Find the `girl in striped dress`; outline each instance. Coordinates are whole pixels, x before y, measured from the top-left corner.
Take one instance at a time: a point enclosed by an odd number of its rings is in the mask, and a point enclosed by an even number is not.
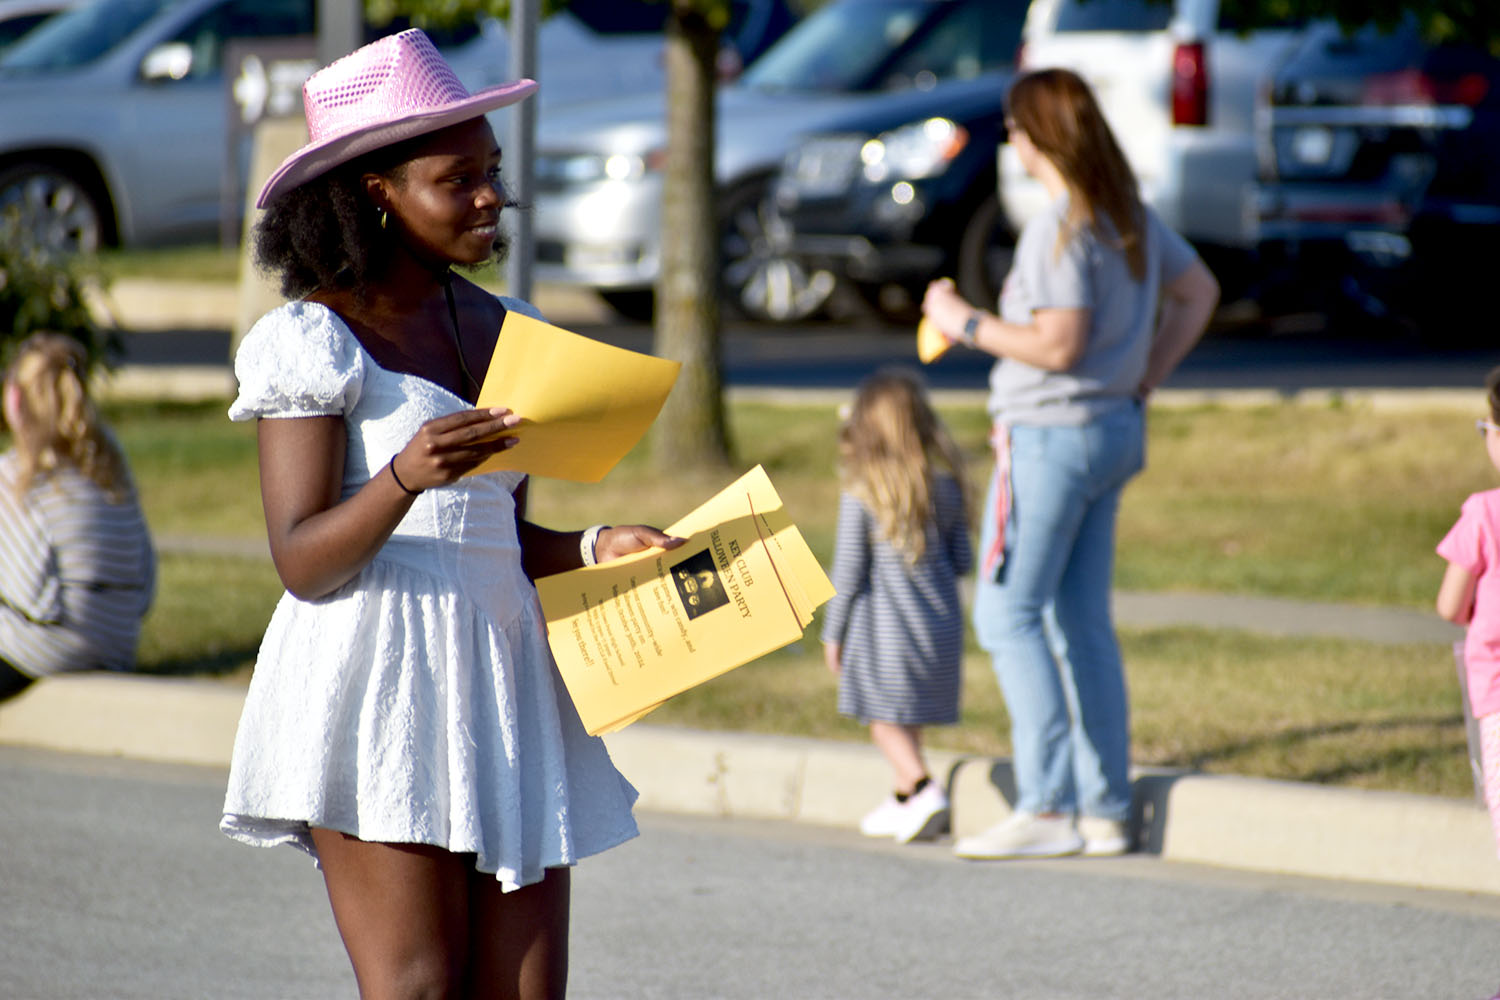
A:
[[[923,726],[958,722],[964,624],[956,580],[970,569],[972,557],[967,522],[967,486],[960,452],[932,408],[918,376],[904,369],[884,369],[863,382],[840,434],[840,503],[832,579],[838,594],[827,606],[821,634],[827,667],[839,677],[838,711],[869,724],[872,740],[893,769],[894,792],[862,820],[861,833],[905,842],[933,837],[947,828],[948,802],[944,788],[929,776],[920,744]]]
[[[154,595],[156,561],[148,530],[123,454],[94,408],[85,387],[85,351],[75,339],[57,334],[36,334],[20,345],[4,381],[3,410],[13,447],[0,456],[0,700],[13,696],[44,675],[86,669],[130,669],[134,664],[141,624]]]

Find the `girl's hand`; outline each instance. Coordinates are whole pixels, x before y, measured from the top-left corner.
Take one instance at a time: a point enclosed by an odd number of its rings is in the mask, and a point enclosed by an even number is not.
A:
[[[504,433],[520,423],[522,418],[505,408],[496,408],[467,410],[432,419],[423,424],[414,437],[391,461],[400,483],[412,494],[429,488],[451,484],[495,454],[513,446],[517,439]]]
[[[829,671],[836,676],[841,674],[842,667],[841,660],[842,644],[835,642],[824,642],[823,647],[825,663]]]
[[[923,296],[922,313],[936,325],[941,333],[950,341],[957,342],[965,323],[975,309],[958,293],[955,283],[950,278],[939,278],[929,284]]]
[[[601,531],[595,542],[595,558],[597,563],[603,563],[650,548],[672,549],[682,545],[685,539],[669,535],[652,526],[638,525],[612,526]]]

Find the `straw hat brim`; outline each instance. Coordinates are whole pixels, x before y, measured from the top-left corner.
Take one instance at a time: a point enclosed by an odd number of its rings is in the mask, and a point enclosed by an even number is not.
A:
[[[313,179],[342,164],[372,151],[462,122],[523,100],[537,90],[537,82],[530,80],[518,80],[502,85],[484,89],[464,99],[437,107],[409,113],[308,144],[287,157],[265,183],[256,201],[257,208],[264,208],[277,196]]]

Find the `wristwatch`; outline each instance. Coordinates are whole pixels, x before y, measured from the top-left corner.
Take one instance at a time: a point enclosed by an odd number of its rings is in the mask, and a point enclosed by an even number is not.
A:
[[[974,347],[976,340],[977,328],[981,318],[981,311],[976,309],[970,314],[963,327],[959,339],[965,346]]]

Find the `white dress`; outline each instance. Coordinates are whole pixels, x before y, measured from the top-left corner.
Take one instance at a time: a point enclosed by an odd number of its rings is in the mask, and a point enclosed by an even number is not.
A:
[[[256,847],[290,843],[316,856],[308,826],[336,829],[368,841],[423,843],[477,855],[477,869],[494,874],[508,889],[538,881],[547,867],[566,865],[630,839],[638,832],[631,811],[637,792],[614,767],[601,740],[586,735],[551,657],[537,595],[521,568],[513,495],[522,475],[503,471],[422,492],[374,560],[339,590],[311,602],[284,594],[265,632],[235,742],[221,831]],[[246,335],[234,364],[240,388],[229,414],[233,420],[343,414],[349,432],[341,495],[354,495],[430,419],[469,405],[434,382],[380,368],[336,314],[320,304],[295,302],[270,312]],[[527,303],[502,298],[505,308],[536,316]]]

